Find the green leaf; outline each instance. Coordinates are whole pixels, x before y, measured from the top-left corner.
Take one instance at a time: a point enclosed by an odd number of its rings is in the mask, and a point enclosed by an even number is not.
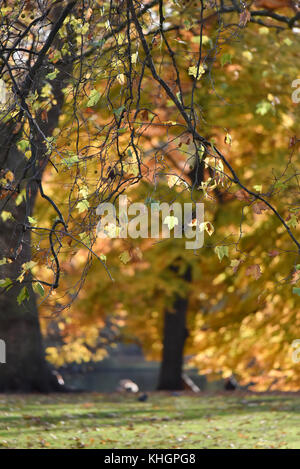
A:
[[[256,114],[258,114],[262,115],[262,116],[266,114],[273,109],[273,107],[271,103],[267,101],[264,100],[260,102],[256,105]]]
[[[19,206],[22,202],[26,200],[26,191],[23,189],[18,195],[15,202],[16,206]]]
[[[28,216],[28,220],[30,224],[34,226],[37,225],[37,220],[35,218]]]
[[[205,152],[205,148],[201,143],[200,146],[198,148],[198,152],[199,160],[202,161],[203,156]]]
[[[102,39],[98,41],[93,41],[91,45],[93,46],[91,47],[95,47],[99,48],[97,47],[101,48],[105,43],[105,41],[106,40]]]
[[[81,201],[76,205],[77,210],[78,208],[79,213],[81,213],[87,210],[88,210],[89,206],[89,203],[86,199]]]
[[[29,144],[30,145],[28,140],[23,139],[21,140],[17,143],[17,145],[19,150],[23,152],[24,152],[29,148]]]
[[[274,188],[279,189],[280,189],[284,190],[288,188],[290,186],[287,184],[288,183],[282,182],[278,180],[278,182],[277,180],[274,184]]]
[[[0,286],[1,288],[5,288],[10,289],[12,286],[12,282],[10,278],[4,278],[6,279],[1,279],[0,282]]]
[[[80,161],[78,155],[74,155],[68,158],[64,158],[63,160],[63,163],[67,165],[69,167],[76,163],[78,163]]]
[[[96,89],[92,90],[89,96],[89,99],[86,105],[86,107],[92,107],[96,105],[100,99],[101,95],[100,94]]]
[[[90,236],[86,233],[80,233],[79,236],[82,242],[83,243],[87,246],[90,247],[91,245],[91,241]]]
[[[215,249],[215,251],[220,261],[221,262],[224,256],[229,257],[229,253],[228,246],[216,246]]]
[[[125,106],[123,105],[117,109],[116,108],[113,112],[118,119],[120,117],[122,113],[125,108]]]
[[[227,64],[231,64],[233,62],[231,61],[232,57],[231,54],[227,53],[226,53],[222,55],[221,60],[221,65],[222,67]]]
[[[33,284],[33,288],[34,292],[40,295],[40,296],[44,296],[45,292],[43,285],[40,283],[38,282]]]
[[[298,222],[297,218],[295,214],[291,214],[290,218],[287,222],[287,225],[292,228],[297,228]]]
[[[131,256],[129,252],[128,251],[124,251],[119,257],[119,259],[120,259],[122,263],[126,264],[131,260]]]
[[[55,79],[59,72],[56,68],[54,71],[49,73],[49,74],[46,75],[46,79],[53,80]]]
[[[30,298],[29,293],[26,287],[23,287],[19,294],[17,298],[17,301],[19,305],[24,301],[29,299]]]
[[[293,293],[298,295],[299,297],[300,295],[300,288],[298,287],[294,287],[292,290]]]

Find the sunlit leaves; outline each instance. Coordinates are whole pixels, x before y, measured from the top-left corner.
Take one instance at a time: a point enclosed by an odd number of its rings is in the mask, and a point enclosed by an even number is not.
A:
[[[221,262],[224,257],[229,257],[229,250],[228,246],[216,246],[215,249],[215,251],[220,261]]]
[[[174,175],[168,175],[167,178],[167,183],[169,187],[170,188],[171,188],[177,184],[180,183],[180,178],[178,176]]]
[[[20,140],[17,144],[19,150],[23,152],[24,152],[28,149],[30,144],[28,140],[24,139]]]
[[[193,36],[192,38],[192,42],[198,44],[202,43],[202,45],[207,45],[211,46],[212,45],[212,41],[208,36],[203,34],[202,36]]]
[[[129,252],[130,251],[124,251],[119,257],[120,261],[124,264],[126,264],[131,260],[131,256]]]
[[[169,230],[171,230],[176,226],[177,226],[179,222],[177,217],[173,216],[166,216],[163,222],[165,224],[168,226]]]
[[[248,51],[244,51],[242,54],[242,56],[248,60],[250,63],[253,59],[253,55],[252,52],[251,52],[247,50]]]
[[[120,227],[118,226],[114,223],[108,223],[104,226],[102,226],[101,221],[100,221],[97,226],[97,236],[103,238],[107,237],[112,239],[118,237],[120,233]]]
[[[88,107],[92,107],[96,105],[99,101],[101,96],[99,92],[95,89],[93,89],[90,93],[89,98],[86,105]]]
[[[198,149],[198,155],[201,162],[202,160],[202,159],[205,153],[205,149],[204,145],[200,144],[199,148]]]
[[[15,201],[16,206],[19,206],[22,202],[26,200],[26,191],[23,189],[18,195]]]
[[[55,69],[55,70],[47,74],[46,77],[49,80],[54,80],[57,76],[59,72],[58,69]]]
[[[139,154],[137,150],[138,149],[130,149],[130,147],[127,151],[128,157],[127,155],[126,161],[123,165],[123,168],[126,173],[131,174],[136,177],[140,174],[140,170],[138,162]]]
[[[45,292],[43,285],[39,282],[34,282],[33,284],[33,288],[34,292],[40,295],[40,296],[44,296]]]
[[[232,57],[230,53],[224,53],[221,57],[221,63],[222,67],[227,64],[231,64],[232,62]]]
[[[227,132],[225,136],[224,141],[227,145],[231,145],[232,143],[232,139],[231,135]]]
[[[85,200],[80,201],[76,206],[76,207],[80,214],[81,213],[85,211],[88,210],[89,206],[89,204],[88,200],[85,199]]]
[[[12,280],[10,278],[6,278],[4,279],[0,279],[0,288],[4,288],[9,289],[12,287]]]
[[[131,55],[131,61],[134,65],[135,64],[137,63],[138,53],[138,52],[134,53]]]
[[[236,272],[241,262],[241,261],[237,259],[233,259],[232,261],[231,259],[230,267],[232,267],[234,273]]]
[[[13,220],[13,216],[11,212],[4,210],[2,210],[1,213],[1,220],[2,218],[3,222],[5,222],[9,220]]]
[[[68,167],[70,167],[75,164],[79,162],[80,161],[78,155],[74,155],[63,159],[62,162]]]
[[[260,102],[256,105],[256,113],[262,116],[263,116],[269,112],[273,109],[273,107],[271,103],[265,100],[264,100]]]
[[[118,74],[116,78],[118,82],[122,85],[126,84],[125,83],[125,78],[126,78],[124,74],[122,73],[120,74]]]
[[[259,34],[264,35],[268,35],[269,33],[269,28],[264,26],[260,28],[259,29]]]
[[[100,254],[99,257],[104,263],[106,263],[107,257],[105,254]]]
[[[293,287],[292,292],[297,295],[300,296],[300,288],[298,287]]]
[[[19,305],[26,300],[28,301],[30,298],[29,292],[28,291],[26,287],[24,286],[21,290],[17,297],[17,302]]]
[[[33,261],[29,261],[27,262],[22,264],[22,270],[20,274],[17,278],[17,281],[21,283],[23,282],[25,275],[33,269],[37,264],[37,262]]]
[[[29,222],[32,226],[36,226],[37,224],[37,220],[33,217],[28,216],[28,220]]]
[[[203,231],[205,230],[211,237],[214,232],[214,226],[209,222],[207,221],[200,224],[200,230]]]
[[[7,171],[5,174],[5,179],[9,182],[13,182],[14,178],[14,175],[12,171]]]
[[[52,93],[52,88],[50,84],[48,83],[44,85],[41,90],[40,95],[41,97],[46,98],[50,97]]]
[[[298,220],[296,215],[295,214],[291,214],[289,217],[289,219],[287,221],[287,225],[292,228],[296,228],[298,224]]]
[[[198,80],[200,80],[201,76],[205,73],[205,69],[204,69],[203,65],[199,65],[199,67],[195,66],[190,66],[188,70],[188,74],[192,76]]]
[[[23,264],[22,265],[22,269],[26,272],[30,270],[37,265],[37,262],[32,260],[27,262]]]
[[[134,27],[130,27],[131,47],[124,31],[114,32],[118,18],[106,16],[110,2],[104,2],[105,13],[85,8],[80,21],[74,14],[69,24],[78,35],[75,39],[74,56],[80,53],[80,44],[88,53],[81,62],[75,56],[74,75],[63,86],[65,103],[52,141],[48,136],[47,156],[52,164],[45,178],[45,190],[59,206],[68,224],[69,237],[65,236],[63,228],[59,226],[53,234],[54,249],[58,251],[62,271],[66,266],[70,275],[60,277],[67,291],[69,276],[76,283],[83,271],[84,259],[91,255],[84,245],[92,248],[104,263],[108,257],[116,279],[120,270],[119,296],[103,280],[104,265],[100,262],[83,290],[83,322],[95,306],[94,319],[115,308],[130,311],[130,300],[136,303],[137,317],[132,314],[129,325],[130,333],[140,334],[140,318],[149,325],[151,347],[145,342],[145,349],[157,358],[161,351],[160,333],[162,313],[176,293],[189,289],[191,302],[189,306],[197,331],[203,331],[209,319],[207,336],[217,335],[215,346],[223,346],[222,354],[214,351],[206,336],[206,350],[213,351],[209,369],[241,369],[242,365],[234,361],[241,344],[233,324],[241,324],[244,317],[260,308],[263,316],[281,309],[281,290],[275,306],[272,295],[282,278],[289,279],[290,275],[281,258],[289,256],[290,246],[263,202],[254,197],[264,191],[264,197],[272,201],[289,225],[296,229],[298,213],[288,215],[292,205],[296,206],[293,174],[291,170],[296,161],[296,151],[285,174],[283,169],[290,157],[287,139],[297,132],[283,133],[282,125],[292,129],[295,122],[292,113],[289,82],[296,69],[294,64],[287,66],[278,59],[276,42],[294,62],[290,41],[283,40],[285,32],[275,35],[254,24],[249,24],[237,41],[229,41],[229,29],[213,18],[202,26],[204,34],[199,35],[198,5],[190,7],[197,15],[183,13],[174,19],[172,7],[167,12],[170,29],[167,34],[174,52],[181,81],[181,91],[171,59],[161,34],[154,34],[150,21],[152,14],[141,19],[156,70],[192,118],[192,127],[187,126],[172,100],[152,77]],[[95,217],[93,209],[104,199],[115,201],[120,180],[122,190],[136,182],[129,195],[134,201],[147,199],[150,206],[159,209],[161,184],[164,190],[163,197],[168,203],[177,197],[182,201],[190,200],[191,186],[193,200],[204,201],[208,222],[201,223],[199,229],[212,236],[216,227],[218,240],[206,237],[207,243],[194,260],[177,242],[166,242],[161,250],[148,251],[150,240],[136,241],[146,253],[141,261],[136,246],[123,239],[99,239],[101,229],[108,238],[117,238],[119,227],[112,223],[104,227],[99,221],[97,228],[99,237],[94,244]],[[28,103],[39,111],[46,128],[47,115],[37,101],[51,102],[54,88],[59,85],[58,70],[45,60],[44,80],[40,82],[41,95],[31,94]],[[55,268],[47,242],[49,232],[32,229],[35,242],[33,253],[44,261],[49,256],[47,265],[50,269],[42,279],[52,281]],[[38,222],[49,231],[56,217],[53,212],[43,215],[44,201],[39,201],[37,214],[24,220],[27,232]],[[189,261],[196,272],[189,286],[168,270],[168,266],[179,259],[182,272]],[[28,121],[16,139],[18,149],[31,159],[34,155],[34,146],[30,141]],[[59,71],[64,66],[64,54],[72,52],[66,26],[61,32],[64,44],[58,52],[51,48],[50,60],[59,61]],[[235,177],[228,181],[229,169],[217,155],[216,148],[224,148],[225,155],[244,185],[257,193],[249,194],[235,185]],[[267,281],[267,300],[257,300],[262,287],[261,269]],[[212,141],[205,148],[192,133],[193,124],[199,134]],[[169,216],[164,221],[170,230],[178,227],[178,218]],[[245,9],[240,16],[240,26],[245,26],[251,17]],[[285,317],[287,323],[294,306],[287,298]],[[68,351],[75,358],[85,353],[82,346]],[[82,328],[71,314],[69,319],[76,333]],[[81,37],[90,27],[82,21],[84,17],[92,22],[89,36]],[[275,116],[276,94],[281,98],[279,112]],[[194,185],[191,173],[203,167]],[[13,202],[21,203],[26,199],[15,192]],[[241,331],[244,340],[252,326],[247,325]],[[192,352],[195,357],[202,347],[197,343]],[[69,245],[73,262],[66,262]],[[200,282],[202,297],[195,298]],[[207,70],[208,79],[197,83],[204,75]],[[237,347],[233,351],[229,345],[235,340]],[[104,36],[108,32],[113,34],[107,42]],[[229,250],[236,259],[228,261]],[[190,104],[194,88],[194,109]],[[295,266],[295,259],[288,259],[289,265]],[[216,333],[218,320],[223,329]],[[204,46],[201,57],[199,53],[200,43]],[[21,273],[22,281],[30,269]],[[33,282],[34,291],[38,290],[37,283]],[[133,72],[130,77],[130,56]],[[218,307],[224,315],[220,320]],[[44,265],[38,267],[44,275]],[[294,284],[298,280],[292,271]],[[52,89],[47,81],[54,81]],[[215,247],[216,243],[229,245]],[[262,310],[266,301],[266,313]]]
[[[117,118],[121,118],[120,117],[125,108],[125,106],[123,105],[118,108],[113,110],[113,112]]]

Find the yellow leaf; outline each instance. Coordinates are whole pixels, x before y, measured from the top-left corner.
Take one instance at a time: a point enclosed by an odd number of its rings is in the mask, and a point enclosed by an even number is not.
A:
[[[129,251],[124,251],[119,257],[121,261],[123,264],[127,264],[131,259],[131,255],[130,255]]]
[[[118,75],[117,76],[117,80],[122,86],[125,82],[125,76],[124,74],[120,74]]]
[[[201,65],[200,64],[198,69],[197,70],[197,66],[193,66],[189,67],[188,71],[189,75],[191,75],[198,80],[202,77],[201,76],[205,73],[205,70],[203,66]]]

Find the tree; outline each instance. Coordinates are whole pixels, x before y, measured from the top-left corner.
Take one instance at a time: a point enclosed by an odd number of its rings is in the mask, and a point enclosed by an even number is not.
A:
[[[186,336],[186,325],[190,331],[185,354],[194,356],[192,362],[203,372],[227,376],[234,372],[246,382],[251,378],[264,390],[276,379],[275,385],[290,389],[299,387],[299,377],[289,351],[290,345],[297,336],[296,311],[299,297],[291,294],[292,286],[297,280],[297,252],[287,253],[289,244],[285,231],[281,231],[276,218],[271,216],[265,205],[248,196],[246,192],[227,186],[224,176],[216,188],[204,187],[202,194],[206,195],[206,216],[210,223],[206,229],[215,233],[197,257],[185,251],[184,263],[181,258],[183,247],[179,240],[160,243],[154,247],[146,240],[137,243],[143,259],[136,254],[137,242],[107,242],[98,245],[99,252],[104,252],[115,282],[111,285],[94,265],[85,290],[76,306],[76,311],[81,310],[83,324],[94,324],[96,317],[115,314],[116,325],[125,323],[120,333],[123,338],[137,341],[142,345],[147,356],[156,359],[163,357],[162,370],[168,370],[163,387],[180,388],[183,343]],[[214,71],[214,83],[218,93],[225,89],[229,107],[235,102],[243,103],[233,109],[214,105],[214,96],[207,95],[205,86],[199,90],[199,99],[208,121],[214,122],[210,129],[219,145],[227,152],[247,185],[268,196],[290,226],[296,228],[297,192],[294,168],[290,163],[297,151],[294,136],[296,120],[291,106],[290,85],[296,73],[292,44],[293,36],[286,33],[276,42],[276,35],[260,26],[243,37],[243,49],[238,42],[227,47]],[[163,153],[170,173],[186,166],[188,137],[185,136],[177,147],[171,141]],[[129,193],[133,200],[166,200],[166,193],[163,188],[164,175],[160,186],[153,191],[150,186],[140,186]],[[192,270],[192,280],[181,278],[173,269],[181,263],[181,274],[188,268]],[[168,189],[169,200],[175,200],[181,190],[179,184]],[[273,333],[275,325],[282,340],[266,349],[265,344],[274,340]],[[270,62],[269,56],[276,57],[270,69],[264,66],[265,80],[261,83],[262,64]],[[125,248],[130,255],[123,268],[119,256]],[[280,326],[280,316],[287,302],[289,306],[284,321],[285,327]],[[242,332],[252,317],[253,321],[247,341]],[[256,341],[256,317],[260,317],[260,342]],[[171,319],[171,331],[167,332],[163,322],[164,315]],[[157,131],[151,131],[152,147],[157,145]],[[169,354],[164,354],[162,342],[171,344]],[[282,273],[280,282],[273,282],[277,270]],[[186,94],[193,83],[183,81]],[[206,182],[212,170],[208,166],[205,171]],[[180,174],[189,182],[188,169]],[[283,367],[278,369],[279,349]],[[271,307],[272,298],[276,298],[276,307]],[[255,356],[256,366],[248,367]],[[268,269],[271,259],[276,265]],[[282,69],[286,75],[282,84]],[[75,263],[72,274],[78,270]],[[192,33],[188,39],[194,43]],[[173,348],[176,344],[177,360]],[[253,50],[260,53],[254,57]],[[282,169],[288,164],[287,172]],[[280,46],[283,53],[277,53]],[[165,104],[160,100],[162,110]]]
[[[23,52],[22,45],[29,47],[28,40],[29,33],[33,35],[34,26],[40,23],[35,19],[28,25],[18,20],[28,14],[30,5],[25,6],[20,3],[20,9],[15,15],[12,1],[7,6],[1,9],[2,19],[2,27],[5,32],[1,45],[2,49],[2,75],[6,80],[1,79],[2,89],[2,102],[5,106],[2,112],[0,141],[1,145],[0,161],[2,170],[1,189],[2,208],[1,219],[1,251],[4,255],[1,263],[2,285],[5,294],[0,295],[0,311],[1,335],[7,344],[7,364],[1,368],[0,390],[48,391],[57,387],[45,361],[35,296],[32,286],[31,267],[31,232],[26,225],[31,218],[38,190],[43,194],[41,182],[47,151],[47,140],[57,125],[64,101],[63,88],[70,64],[58,68],[58,80],[52,85],[53,99],[57,103],[48,110],[32,100],[32,96],[39,93],[43,98],[43,89],[40,85],[46,74],[45,57],[56,40],[57,33],[76,2],[72,2],[64,9],[59,9],[58,21],[49,31],[49,35],[44,45],[38,40],[36,52],[37,57],[32,65],[31,52],[24,52],[24,57],[15,59],[13,54],[18,54],[19,46],[21,57]],[[23,63],[28,58],[24,81],[19,76]],[[7,90],[8,83],[13,87],[14,101]],[[48,9],[38,19],[41,23],[47,16]],[[28,135],[28,140],[20,140],[22,133]],[[35,110],[35,117],[29,107],[29,102]],[[44,288],[39,283],[37,288]],[[15,20],[19,26],[13,25]]]
[[[299,17],[294,11],[286,16],[237,6],[234,1],[230,7],[211,2],[207,4],[153,1],[142,6],[131,0],[122,3],[89,1],[43,3],[37,2],[7,2],[2,9],[2,30],[1,99],[4,109],[1,115],[3,142],[1,191],[2,197],[1,217],[6,241],[13,240],[13,250],[5,244],[4,256],[1,261],[4,277],[1,281],[3,312],[1,321],[8,343],[21,330],[34,346],[29,349],[25,340],[22,361],[40,364],[32,368],[33,378],[28,374],[22,381],[25,390],[48,388],[33,376],[44,376],[39,371],[44,365],[38,321],[32,288],[41,294],[60,312],[76,297],[93,257],[110,273],[103,258],[95,250],[97,217],[96,209],[99,204],[108,201],[115,202],[121,194],[153,176],[152,180],[170,172],[170,163],[165,164],[162,152],[171,142],[175,149],[190,139],[190,145],[185,151],[186,162],[193,159],[196,170],[204,161],[212,175],[202,183],[183,180],[182,190],[188,191],[199,200],[217,184],[237,185],[253,203],[266,204],[283,226],[298,252],[300,246],[290,227],[264,194],[245,185],[239,177],[230,161],[211,138],[211,129],[206,127],[197,93],[205,81],[209,90],[213,89],[209,79],[223,45],[237,37],[237,33],[250,22],[257,22],[264,28],[294,27]],[[89,254],[81,271],[81,279],[64,301],[57,301],[56,291],[64,274],[61,259],[71,259],[83,246]],[[42,214],[37,220],[33,214],[33,206],[37,197],[47,202],[52,212],[43,223]],[[11,357],[11,372],[1,380],[3,388],[15,388],[21,384],[12,376],[17,366],[15,353]],[[156,126],[162,128],[160,147],[153,152],[151,133]],[[53,190],[54,173],[67,192]],[[259,107],[261,114],[269,111],[270,103],[262,101]],[[179,174],[183,170],[172,163],[170,176],[174,178],[174,167]],[[20,304],[11,309],[11,292]],[[218,246],[218,255],[227,254],[226,246]],[[230,54],[221,58],[223,65],[230,62]],[[271,25],[263,23],[265,16],[274,21]],[[30,323],[22,318],[29,313],[33,319]],[[228,131],[224,139],[230,140]],[[10,310],[15,313],[7,318]]]

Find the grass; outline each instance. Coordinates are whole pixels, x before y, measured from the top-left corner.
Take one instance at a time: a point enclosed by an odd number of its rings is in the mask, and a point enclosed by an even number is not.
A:
[[[37,395],[0,395],[0,448],[93,448],[126,449],[147,448],[187,449],[202,448],[300,448],[300,428],[299,423],[300,395],[259,395],[251,394],[205,395],[174,395],[166,393],[151,393],[147,402],[138,402],[135,395],[103,394],[90,393],[91,394]]]

